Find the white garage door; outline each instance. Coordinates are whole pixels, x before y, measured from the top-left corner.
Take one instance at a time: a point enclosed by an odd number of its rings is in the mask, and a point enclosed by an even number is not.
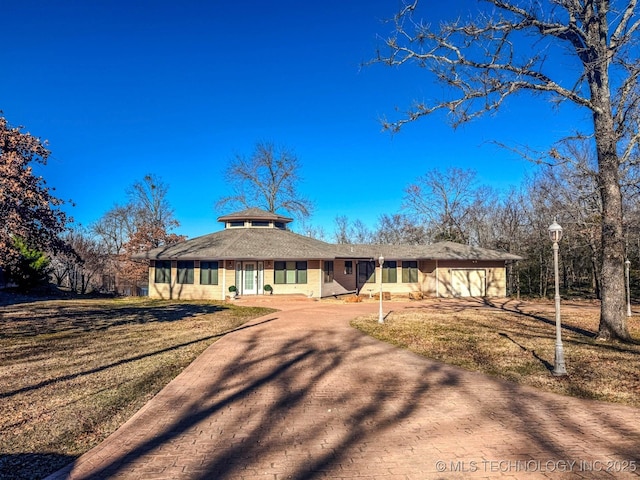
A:
[[[482,297],[486,295],[486,271],[483,269],[452,269],[452,289],[455,296],[464,297]]]

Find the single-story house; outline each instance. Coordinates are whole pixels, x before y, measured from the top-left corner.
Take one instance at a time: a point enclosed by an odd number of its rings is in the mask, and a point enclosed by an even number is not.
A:
[[[217,218],[225,225],[223,230],[170,246],[156,248],[135,257],[150,260],[149,277],[149,297],[170,299],[203,299],[224,300],[229,294],[229,286],[235,286],[238,295],[285,294],[300,294],[317,298],[351,293],[374,294],[380,290],[380,280],[384,291],[394,295],[407,295],[414,292],[436,297],[476,296],[499,297],[506,295],[506,263],[522,259],[516,255],[450,242],[442,242],[430,245],[364,245],[332,244],[292,232],[286,227],[293,219],[254,208]],[[378,261],[381,255],[384,260],[381,268]]]

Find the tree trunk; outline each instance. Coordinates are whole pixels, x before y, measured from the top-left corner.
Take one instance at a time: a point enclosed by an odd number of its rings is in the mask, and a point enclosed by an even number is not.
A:
[[[625,255],[623,229],[622,196],[620,184],[620,162],[617,149],[618,140],[614,119],[609,81],[609,66],[610,52],[607,44],[608,32],[607,16],[608,1],[596,2],[598,15],[604,13],[600,18],[587,26],[587,43],[592,47],[582,52],[584,59],[593,108],[593,119],[598,167],[598,181],[602,203],[602,213],[601,232],[602,240],[601,277],[601,315],[599,327],[598,338],[604,340],[618,339],[627,341],[631,340],[626,321],[626,296],[624,267]]]
[[[627,326],[626,317],[626,310],[624,270],[624,248],[622,198],[619,177],[619,162],[616,149],[615,134],[611,115],[594,113],[594,122],[596,129],[596,137],[601,140],[597,143],[597,149],[599,173],[598,178],[603,209],[602,216],[602,234],[601,282],[601,315],[598,334],[598,339],[609,340],[615,339],[627,341],[631,339]]]
[[[601,300],[600,279],[600,275],[598,269],[598,262],[596,253],[592,251],[591,261],[591,265],[592,287],[596,299]]]
[[[602,233],[602,241],[603,251],[601,267],[601,314],[598,338],[608,340],[613,339],[630,340],[626,322],[626,311],[624,273],[624,242],[622,228],[622,204],[621,193],[618,179],[617,156],[614,165],[610,165],[610,160],[603,162],[600,166],[601,191],[603,206]]]

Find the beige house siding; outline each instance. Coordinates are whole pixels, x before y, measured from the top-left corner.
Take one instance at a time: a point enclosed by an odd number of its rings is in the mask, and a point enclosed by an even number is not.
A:
[[[151,265],[149,269],[149,297],[163,299],[186,299],[224,300],[229,294],[228,287],[234,284],[240,293],[241,289],[236,284],[236,269],[238,265],[243,266],[243,262],[231,260],[219,261],[218,280],[218,285],[200,285],[200,264],[196,260],[194,271],[194,284],[177,284],[177,261],[171,261],[171,283],[155,283],[155,261],[151,261]],[[263,263],[264,269],[262,289],[268,284],[272,287],[274,294],[301,294],[307,296],[320,297],[322,293],[323,272],[320,268],[321,261],[317,260],[307,260],[307,282],[299,284],[274,284],[274,261],[266,259]]]
[[[276,284],[274,274],[274,261],[264,261],[271,266],[265,268],[265,284],[270,284],[273,288],[273,294],[298,294],[313,297],[320,297],[321,293],[321,286],[320,282],[322,278],[322,273],[319,260],[300,260],[307,262],[307,282],[296,284]]]
[[[382,284],[382,290],[393,295],[407,295],[411,292],[420,291],[427,296],[436,297],[450,297],[474,295],[492,297],[506,297],[506,269],[503,261],[444,261],[424,260],[418,262],[418,283],[402,283],[402,261],[397,261],[397,282],[386,282]],[[343,294],[356,291],[356,268],[357,260],[352,260],[352,270],[350,274],[345,272],[346,259],[334,260],[334,282],[324,283],[324,260],[307,260],[307,282],[303,284],[274,284],[274,260],[262,260],[264,270],[262,288],[267,284],[272,286],[274,294],[299,294],[316,298]],[[236,266],[244,264],[239,261],[228,260],[219,262],[218,285],[200,285],[200,262],[194,262],[194,284],[177,284],[177,261],[171,261],[171,283],[155,283],[155,261],[151,261],[149,272],[149,294],[150,298],[171,299],[189,299],[223,300],[229,296],[228,287],[236,284]],[[360,295],[374,295],[380,291],[381,270],[377,264],[374,282],[366,283],[360,287]]]
[[[303,293],[306,295],[313,297],[321,297],[321,283],[323,280],[323,274],[320,260],[311,260],[307,262],[308,274],[307,291],[297,292],[293,293]],[[298,287],[305,287],[303,284]]]
[[[504,262],[447,261],[418,261],[418,283],[402,283],[402,262],[397,260],[397,282],[386,282],[382,284],[382,290],[393,295],[407,295],[411,292],[422,292],[425,296],[442,297],[467,296],[468,292],[479,296],[498,297],[506,295],[506,274]],[[376,268],[376,283],[368,283],[361,287],[361,294],[376,294],[380,289],[381,270],[378,264]],[[468,277],[468,289],[461,288],[460,281],[457,277]]]
[[[386,260],[383,266],[388,265],[390,261],[396,261],[396,282],[382,282],[382,292],[388,292],[392,295],[407,294],[411,291],[419,291],[419,283],[402,283],[402,261],[391,258]],[[382,278],[382,272],[379,263],[376,268],[376,283],[377,287],[376,292],[379,291],[380,285],[380,281]]]
[[[393,295],[407,295],[412,292],[427,292],[431,291],[435,292],[435,278],[432,271],[432,265],[436,263],[425,261],[416,261],[418,270],[417,282],[402,282],[403,276],[402,260],[395,260],[392,258],[384,261],[387,266],[391,260],[396,262],[396,282],[384,282],[382,285],[383,292],[387,292]],[[379,264],[376,261],[375,274],[375,281],[365,283],[360,286],[360,294],[365,296],[377,294],[380,290],[380,283],[382,276]],[[355,284],[356,278],[353,279]],[[354,264],[358,261],[354,261]]]
[[[419,263],[419,274],[420,286],[423,293],[428,296],[438,296],[438,285],[436,273],[437,271],[437,261],[431,260],[421,260]]]
[[[487,297],[504,297],[508,294],[506,288],[507,282],[507,278],[505,264],[501,265],[503,266],[490,268],[487,269]]]
[[[219,267],[219,281],[218,285],[200,285],[200,266],[198,261],[194,262],[194,284],[179,284],[177,281],[178,277],[177,273],[177,261],[171,261],[171,283],[155,283],[155,261],[151,261],[151,265],[149,269],[149,297],[161,299],[175,299],[194,300],[198,299],[213,300],[223,299],[221,280],[223,274]]]

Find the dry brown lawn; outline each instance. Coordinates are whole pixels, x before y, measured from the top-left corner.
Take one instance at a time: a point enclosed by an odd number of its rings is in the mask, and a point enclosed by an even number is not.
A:
[[[173,302],[142,299],[84,300],[40,301],[0,305],[0,478],[39,478],[60,468],[97,444],[116,429],[201,353],[209,345],[227,332],[239,327],[248,320],[272,311],[264,308],[241,307],[217,303]]]
[[[485,373],[511,381],[566,395],[618,403],[640,407],[640,345],[597,341],[595,337],[599,319],[599,304],[587,301],[562,302],[562,336],[568,377],[556,377],[552,375],[555,347],[555,315],[553,302],[531,302],[504,300],[487,303],[477,300],[442,299],[415,303],[417,308],[394,312],[392,301],[386,305],[387,316],[384,325],[377,324],[378,316],[361,317],[353,321],[352,325],[379,339],[410,350],[424,356],[471,370]],[[640,341],[640,321],[637,315],[629,318],[629,327],[633,338]]]

